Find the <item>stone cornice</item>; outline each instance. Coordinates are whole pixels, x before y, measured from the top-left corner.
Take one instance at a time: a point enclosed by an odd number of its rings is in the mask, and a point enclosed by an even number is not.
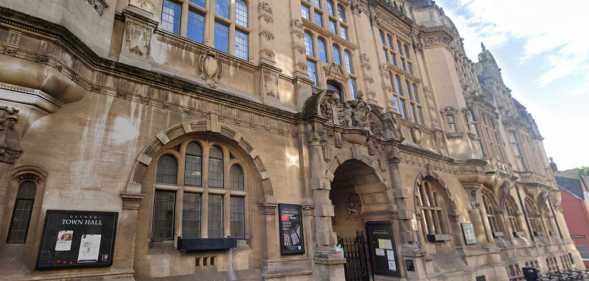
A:
[[[296,113],[266,105],[234,95],[219,89],[214,89],[188,81],[184,79],[161,73],[146,70],[141,68],[100,57],[65,27],[0,6],[0,25],[15,28],[25,32],[33,33],[37,37],[45,37],[74,56],[93,70],[117,77],[121,77],[153,87],[168,89],[172,91],[192,94],[197,93],[199,99],[232,105],[236,107],[258,112],[294,124],[296,120]]]

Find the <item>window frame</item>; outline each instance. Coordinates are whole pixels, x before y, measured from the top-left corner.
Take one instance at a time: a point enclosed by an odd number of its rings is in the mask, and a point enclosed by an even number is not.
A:
[[[159,154],[155,162],[153,169],[154,182],[153,189],[155,201],[155,192],[162,191],[175,192],[174,217],[173,230],[175,237],[161,241],[154,240],[154,232],[156,227],[153,213],[151,221],[150,241],[156,245],[174,242],[176,238],[185,236],[184,229],[185,194],[190,193],[198,194],[200,198],[200,217],[198,221],[200,232],[192,237],[209,238],[209,223],[208,210],[210,202],[209,197],[216,195],[222,196],[223,215],[221,219],[222,235],[214,238],[224,238],[231,234],[232,220],[231,199],[236,197],[243,198],[243,216],[241,220],[243,227],[243,237],[231,237],[241,240],[249,240],[248,213],[249,172],[245,161],[237,149],[216,140],[201,138],[190,138],[173,147],[166,149]],[[200,146],[202,155],[201,163],[202,167],[201,182],[200,186],[188,185],[184,182],[186,170],[184,164],[186,160],[188,146],[192,143],[196,143]],[[177,174],[178,182],[174,184],[157,183],[155,179],[158,169],[159,159],[166,155],[173,155],[180,164]],[[210,152],[213,147],[218,147],[223,155],[222,171],[223,170],[223,188],[209,186],[209,166]],[[243,175],[243,190],[233,190],[231,174],[232,168],[237,165],[240,167]],[[155,204],[152,211],[155,212]]]
[[[28,237],[32,226],[31,222],[33,221],[36,214],[35,209],[36,204],[39,200],[38,198],[39,190],[41,187],[41,178],[33,173],[27,172],[17,176],[17,181],[14,200],[11,205],[10,219],[6,234],[6,244],[17,245],[23,245],[27,243]],[[15,218],[17,214],[17,204],[22,201],[30,202],[30,207],[28,210],[28,215],[26,219],[26,227],[24,228],[24,232],[21,238],[17,240],[10,239],[15,227]],[[22,188],[25,183],[33,183],[33,191],[32,198],[19,198]]]
[[[417,217],[418,218],[422,234],[427,241],[433,242],[428,237],[433,235],[435,236],[439,235],[448,236],[450,235],[450,227],[448,215],[445,209],[449,206],[448,200],[442,190],[442,188],[436,180],[424,178],[417,181],[415,188],[414,201]]]

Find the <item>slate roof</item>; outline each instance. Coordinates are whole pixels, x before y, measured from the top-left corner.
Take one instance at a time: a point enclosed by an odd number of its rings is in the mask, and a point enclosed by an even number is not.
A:
[[[575,178],[556,176],[556,180],[558,184],[560,189],[568,191],[579,198],[583,199],[584,197],[584,190],[582,182],[579,179]]]

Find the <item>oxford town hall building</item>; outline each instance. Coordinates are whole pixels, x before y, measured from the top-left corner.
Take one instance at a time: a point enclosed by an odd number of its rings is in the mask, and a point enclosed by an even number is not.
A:
[[[467,58],[459,32],[440,7],[428,0],[0,0],[0,280],[115,280],[119,281],[178,280],[319,280],[434,280],[522,280],[522,267],[536,267],[542,272],[584,267],[563,218],[560,196],[537,124],[524,106],[514,99],[491,52],[483,47],[476,63]]]

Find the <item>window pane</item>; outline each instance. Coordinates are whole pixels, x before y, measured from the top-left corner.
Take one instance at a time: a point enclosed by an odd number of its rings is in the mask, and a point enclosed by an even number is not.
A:
[[[304,39],[306,55],[310,57],[313,57],[314,55],[313,43],[313,39],[311,33],[307,32],[305,32]]]
[[[394,49],[392,36],[389,34],[387,34],[387,36],[388,44],[389,48]]]
[[[305,20],[309,20],[310,16],[310,9],[309,7],[305,5],[301,5],[301,12],[302,18],[307,19]]]
[[[7,241],[7,243],[25,243],[26,241],[28,229],[30,222],[34,201],[36,190],[36,183],[32,181],[26,181],[21,183],[17,194],[17,197],[13,211]]]
[[[240,191],[244,191],[244,174],[242,169],[239,165],[235,165],[233,166],[232,166],[230,171],[231,179],[231,186],[232,190]]]
[[[357,95],[357,87],[356,80],[352,78],[351,77],[348,81],[351,94],[353,99],[356,99]]]
[[[316,7],[321,8],[321,0],[314,0],[313,2]]]
[[[334,33],[332,34],[336,34],[336,22],[330,19],[329,22],[329,32]]]
[[[174,228],[175,192],[171,191],[164,191],[156,190],[155,195],[154,209],[153,216],[153,226],[152,241],[159,241],[174,240]]]
[[[343,26],[340,25],[340,37],[342,37],[342,38],[347,40],[348,38],[348,31],[347,27]]]
[[[225,24],[220,22],[216,22],[215,25],[215,36],[214,38],[215,48],[222,52],[227,53],[229,52],[229,26]]]
[[[245,238],[245,198],[241,197],[231,197],[231,214],[230,218],[231,218],[230,224],[231,228],[231,237],[236,238]]]
[[[397,94],[402,95],[404,95],[403,94],[401,86],[400,77],[397,75],[395,75],[394,84],[394,89]]]
[[[322,15],[321,13],[316,11],[314,17],[314,23],[320,27],[323,27],[322,20]]]
[[[205,17],[202,15],[198,13],[193,11],[189,11],[188,23],[187,36],[188,38],[200,43],[204,42]]]
[[[346,17],[345,8],[340,4],[338,4],[338,15],[340,19],[340,20],[345,21],[346,21]]]
[[[248,9],[246,1],[242,0],[237,0],[236,5],[236,23],[241,26],[246,27],[248,26]]]
[[[216,0],[216,12],[217,16],[220,16],[225,18],[229,18],[230,11],[229,0]]]
[[[334,11],[334,5],[332,0],[328,0],[327,3],[327,8],[329,16],[335,16]]]
[[[405,119],[406,117],[406,107],[405,100],[401,98],[399,100],[399,106],[400,112],[399,112],[402,118]]]
[[[315,86],[317,85],[318,79],[317,74],[317,70],[316,63],[315,62],[311,60],[307,60],[307,70],[309,78],[310,79],[313,81]]]
[[[206,0],[191,0],[191,3],[202,7],[205,8],[206,6]]]
[[[335,64],[340,65],[341,63],[341,56],[339,47],[336,46],[338,45],[333,45],[333,60]]]
[[[400,113],[400,109],[399,100],[398,96],[394,95],[392,97],[393,108],[394,112],[399,113]]]
[[[156,177],[156,183],[169,184],[176,184],[177,182],[178,165],[175,157],[171,155],[167,154],[161,157],[158,162]]]
[[[319,38],[317,42],[318,42],[319,57],[322,62],[326,63],[327,61],[327,53],[325,40],[323,38]]]
[[[177,33],[175,34],[180,34],[180,30],[181,14],[182,13],[180,4],[169,0],[164,0],[163,5],[161,23],[162,21],[162,29],[167,31]]]
[[[354,72],[353,67],[352,61],[351,54],[348,50],[345,50],[344,53],[344,61],[346,69],[349,72],[347,73],[352,73]]]
[[[237,30],[235,32],[235,55],[240,58],[245,60],[249,60],[249,35],[248,33]]]
[[[210,151],[209,160],[208,183],[209,187],[216,188],[224,188],[224,168],[223,153],[221,149],[217,146],[213,146]]]
[[[195,193],[183,193],[183,203],[182,226],[182,238],[186,239],[199,238],[201,237],[201,209],[202,203],[201,198],[201,194]]]
[[[223,224],[224,210],[223,204],[224,196],[215,194],[209,194],[208,213],[208,238],[223,238],[224,236]]]
[[[384,46],[386,46],[385,39],[385,35],[383,31],[381,30],[379,30],[380,34],[381,42],[383,45]]]
[[[185,174],[184,179],[185,185],[198,186],[202,186],[202,151],[200,145],[194,142],[193,142],[188,145],[186,154],[185,159]]]

